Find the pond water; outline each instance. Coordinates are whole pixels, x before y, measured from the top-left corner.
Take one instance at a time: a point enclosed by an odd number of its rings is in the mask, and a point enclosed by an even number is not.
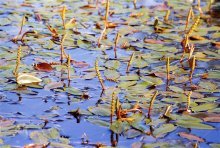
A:
[[[0,147],[23,147],[32,144],[50,147],[99,147],[103,146],[134,147],[193,147],[197,145],[201,147],[220,147],[220,141],[220,107],[219,91],[220,61],[220,25],[215,23],[215,19],[209,17],[207,7],[208,1],[201,1],[201,7],[203,11],[199,23],[195,25],[196,18],[199,14],[199,10],[196,5],[188,1],[182,1],[174,0],[165,4],[161,1],[147,0],[137,1],[136,10],[131,0],[110,1],[110,10],[108,18],[108,27],[105,32],[106,37],[102,38],[98,47],[99,38],[105,25],[103,19],[105,15],[105,1],[99,2],[97,6],[95,1],[65,0],[49,0],[45,1],[31,0],[6,0],[0,2],[0,99]],[[36,77],[43,81],[39,83],[18,85],[18,78],[13,72],[16,66],[19,46],[21,46],[21,55],[18,73],[27,73],[31,75],[21,79],[21,83],[26,79],[33,81]],[[188,59],[189,53],[183,53],[183,47],[181,43],[187,33],[189,37],[189,46],[193,44],[195,48],[189,61]],[[71,57],[70,66],[68,70],[68,60],[65,56],[62,64],[60,60],[61,39],[66,36],[63,42],[64,52]],[[188,11],[193,4],[194,13],[185,32],[184,32]],[[196,62],[191,81],[189,77],[192,71],[192,61],[194,55]],[[25,32],[34,30],[38,33],[25,34],[23,43],[20,39]],[[100,78],[98,73],[100,73],[106,88],[103,92],[100,82]],[[61,16],[65,14],[66,29],[63,28]],[[169,56],[169,81],[167,81],[167,60]],[[167,21],[163,20],[167,10],[171,10]],[[21,33],[18,36],[24,16],[26,16]],[[165,114],[166,108],[172,105],[172,110]],[[115,47],[116,33],[120,34]],[[49,31],[49,25],[57,31]],[[40,63],[46,63],[47,66],[40,67]],[[160,21],[155,25],[155,17]],[[66,12],[61,13],[66,5]],[[113,121],[109,121],[112,113]],[[116,46],[117,59],[114,50]],[[70,72],[70,82],[68,76],[68,71]],[[95,61],[99,63],[95,67]]]

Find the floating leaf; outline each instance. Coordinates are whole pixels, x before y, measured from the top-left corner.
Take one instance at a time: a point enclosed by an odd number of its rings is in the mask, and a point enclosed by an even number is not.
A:
[[[175,130],[177,128],[172,124],[163,124],[163,125],[158,128],[157,128],[153,131],[153,135],[156,137],[160,137],[165,134],[166,134]]]
[[[195,135],[189,134],[190,133],[180,132],[179,135],[184,138],[186,138],[190,140],[195,140],[200,142],[204,142],[204,139],[201,138]]]
[[[117,71],[113,70],[108,70],[108,69],[104,71],[104,76],[105,76],[107,80],[117,80],[120,76],[120,75]]]
[[[35,63],[34,68],[39,71],[49,72],[53,70],[52,66],[50,64],[46,63],[38,63],[40,64],[36,64]]]
[[[199,86],[205,89],[209,90],[213,90],[217,89],[218,86],[214,83],[210,82],[205,82],[203,81],[199,83]]]
[[[59,82],[51,82],[44,86],[44,89],[48,90],[58,88],[63,87],[64,83],[61,81]]]
[[[130,126],[127,122],[123,122],[119,120],[115,121],[114,121],[110,127],[111,130],[115,133],[119,134],[129,129],[130,127]]]
[[[199,122],[189,121],[182,120],[178,120],[176,123],[177,125],[185,128],[201,129],[209,129],[210,130],[215,128],[209,125],[203,124]]]
[[[89,118],[86,120],[96,125],[100,126],[109,127],[110,125],[110,123],[99,119],[93,118]]]
[[[170,90],[171,90],[178,93],[183,93],[185,91],[183,89],[175,86],[169,86]]]
[[[105,116],[110,116],[110,107],[100,106],[96,107],[89,107],[88,110],[92,113],[96,115]]]
[[[207,117],[203,118],[204,121],[207,122],[220,122],[220,117]]]
[[[142,133],[139,131],[134,129],[130,129],[124,132],[124,136],[129,139],[132,138],[134,138],[141,135]]]
[[[214,109],[218,107],[218,104],[216,103],[204,103],[206,104],[199,105],[191,108],[192,110],[196,112],[209,110]]]

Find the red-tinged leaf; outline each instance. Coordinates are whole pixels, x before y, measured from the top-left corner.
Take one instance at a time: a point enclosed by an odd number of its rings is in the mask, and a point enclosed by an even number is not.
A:
[[[49,72],[53,70],[52,66],[50,65],[52,64],[44,63],[38,63],[40,64],[36,64],[35,63],[34,68],[39,71]]]
[[[44,86],[44,89],[48,90],[58,88],[63,87],[64,83],[60,81],[61,82],[51,82]]]
[[[164,42],[160,40],[152,39],[144,39],[145,44],[146,43],[153,44],[163,44]]]
[[[89,65],[89,64],[83,61],[77,62],[79,61],[71,60],[71,64],[72,64],[76,67],[82,68],[90,66]]]
[[[42,18],[40,14],[36,13],[35,14],[35,19],[39,22],[43,21],[42,20]]]
[[[190,36],[189,39],[192,40],[206,40],[206,38],[196,35],[192,36]]]
[[[207,79],[208,77],[208,73],[205,73],[201,75],[202,80],[203,79]]]
[[[26,3],[22,3],[21,6],[26,7],[33,7],[33,5]]]
[[[218,48],[220,48],[220,42],[212,42],[212,45]]]
[[[5,127],[7,127],[13,125],[15,121],[6,119],[4,119],[0,117],[0,128]]]
[[[216,117],[212,116],[214,117],[206,117],[202,119],[206,122],[220,122],[220,117]]]
[[[114,28],[118,26],[118,24],[110,22],[107,23],[107,28]]]
[[[180,132],[179,135],[184,138],[186,138],[190,140],[195,140],[200,142],[204,142],[204,139],[201,138],[195,135],[189,134],[184,132]]]
[[[89,4],[87,5],[82,6],[79,8],[84,9],[90,9],[95,8],[97,7]]]
[[[27,144],[29,145],[25,145],[24,148],[44,148],[48,147],[44,144]]]
[[[137,18],[143,16],[145,14],[141,13],[131,13],[130,16],[131,17]]]

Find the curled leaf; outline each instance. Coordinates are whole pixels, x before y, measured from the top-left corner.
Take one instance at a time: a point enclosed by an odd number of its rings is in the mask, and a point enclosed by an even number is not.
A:
[[[17,83],[21,85],[23,85],[33,83],[37,83],[43,81],[41,79],[30,74],[24,73],[19,73],[17,79]]]
[[[52,66],[50,65],[52,64],[44,63],[38,63],[40,64],[36,64],[35,63],[34,68],[39,71],[49,72],[53,70]]]

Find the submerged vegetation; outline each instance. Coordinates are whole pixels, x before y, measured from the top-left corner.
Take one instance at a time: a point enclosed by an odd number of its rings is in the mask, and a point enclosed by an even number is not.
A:
[[[51,0],[45,1],[27,0],[11,3],[7,1],[1,2],[0,25],[1,36],[0,71],[1,75],[0,80],[1,89],[0,96],[0,147],[14,147],[21,146],[26,148],[39,147],[64,147],[64,148],[89,146],[94,147],[122,146],[145,147],[219,147],[220,113],[219,85],[220,71],[219,67],[220,57],[220,27],[215,18],[210,17],[212,1],[207,0],[191,3],[186,0],[175,0],[157,3],[153,6],[144,6],[145,1],[128,0],[84,1],[77,0],[71,1],[65,0],[55,1]]]

